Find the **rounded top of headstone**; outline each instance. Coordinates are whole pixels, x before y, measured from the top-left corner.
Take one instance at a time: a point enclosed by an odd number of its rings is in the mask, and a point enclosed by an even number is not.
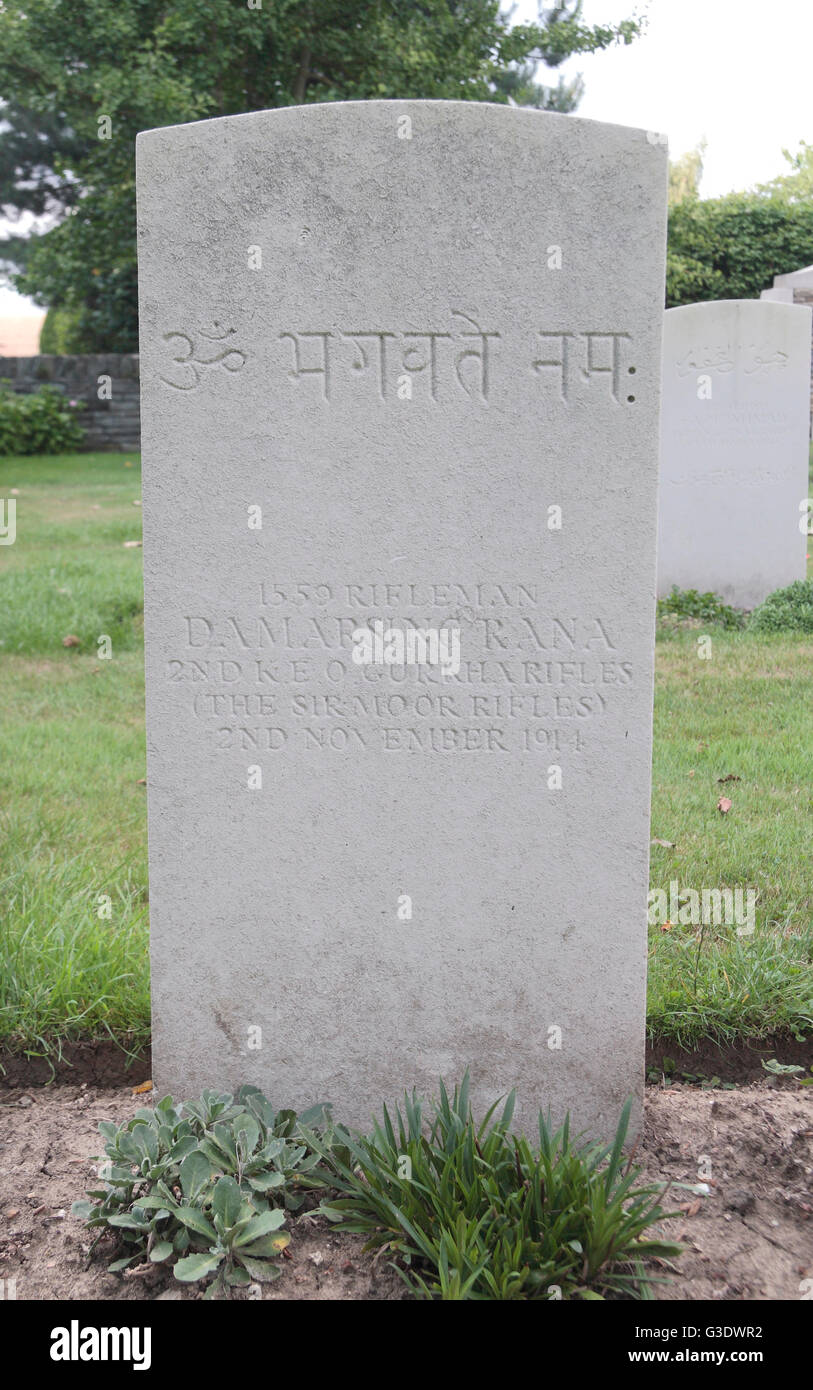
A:
[[[813,265],[792,272],[774,276],[774,288],[789,287],[796,287],[800,288],[813,287]]]
[[[377,99],[372,100],[337,102],[318,102],[243,113],[145,130],[137,134],[137,145],[171,137],[178,139],[183,133],[213,138],[219,131],[254,136],[276,127],[280,129],[293,125],[301,127],[346,127],[349,131],[362,122],[390,121],[400,112],[435,123],[442,121],[472,130],[489,126],[503,125],[535,132],[560,129],[574,140],[627,139],[646,148],[667,153],[667,137],[664,133],[562,113],[481,101],[424,99]]]
[[[707,316],[721,318],[750,317],[766,320],[768,316],[779,317],[790,315],[798,318],[799,312],[810,314],[812,310],[809,306],[760,297],[756,299],[720,299],[701,301],[692,304],[677,306],[666,310],[666,315],[671,318]]]

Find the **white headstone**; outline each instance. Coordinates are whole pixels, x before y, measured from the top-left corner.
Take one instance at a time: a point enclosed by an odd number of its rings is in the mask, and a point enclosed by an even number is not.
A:
[[[177,1096],[252,1081],[280,1105],[333,1102],[337,1117],[360,1126],[407,1087],[430,1093],[470,1068],[476,1108],[519,1086],[519,1122],[533,1128],[539,1105],[598,1133],[613,1131],[623,1099],[643,1084],[658,419],[665,230],[665,144],[644,131],[470,101],[319,104],[146,132],[138,141],[154,1080]]]
[[[789,287],[774,287],[762,291],[759,299],[777,302],[793,304],[794,300],[793,289]]]
[[[807,288],[813,288],[813,266],[807,266],[795,271],[775,276],[774,281],[774,287]]]
[[[659,504],[658,595],[667,596],[672,587],[716,592],[727,604],[751,610],[773,591],[805,576],[806,537],[800,526],[801,507],[807,495],[811,329],[811,309],[759,299],[713,301],[667,310],[664,323],[661,476]]]

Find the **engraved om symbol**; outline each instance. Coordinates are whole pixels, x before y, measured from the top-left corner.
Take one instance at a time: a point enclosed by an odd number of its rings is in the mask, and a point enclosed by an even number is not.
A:
[[[179,380],[161,375],[161,380],[175,389],[186,391],[194,390],[200,383],[201,377],[200,367],[219,365],[229,372],[238,372],[246,362],[246,353],[228,344],[227,340],[235,335],[236,329],[222,329],[218,321],[213,321],[214,332],[199,330],[194,337],[182,331],[172,331],[163,335],[163,341],[167,343],[177,340],[184,346],[170,360],[179,366],[177,371],[173,370],[173,376],[183,378]],[[204,339],[205,343],[198,346],[198,339]],[[207,349],[206,343],[213,344],[212,348]]]

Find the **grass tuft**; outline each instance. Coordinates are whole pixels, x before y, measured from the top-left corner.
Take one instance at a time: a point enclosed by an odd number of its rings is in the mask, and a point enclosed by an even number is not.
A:
[[[607,1298],[652,1298],[652,1285],[663,1278],[652,1270],[650,1260],[668,1261],[682,1249],[647,1232],[668,1214],[660,1207],[661,1185],[638,1185],[638,1172],[623,1155],[631,1104],[624,1105],[613,1144],[580,1143],[571,1136],[568,1119],[558,1129],[540,1112],[538,1120],[538,1145],[509,1132],[515,1100],[512,1092],[497,1119],[495,1105],[478,1125],[471,1114],[467,1075],[450,1098],[443,1083],[427,1128],[421,1103],[413,1093],[391,1116],[386,1108],[371,1137],[357,1137],[336,1128],[329,1148],[319,1135],[304,1136],[335,1172],[340,1197],[327,1199],[320,1208],[342,1229],[368,1236],[365,1249],[387,1251],[414,1296],[434,1300],[599,1300]]]

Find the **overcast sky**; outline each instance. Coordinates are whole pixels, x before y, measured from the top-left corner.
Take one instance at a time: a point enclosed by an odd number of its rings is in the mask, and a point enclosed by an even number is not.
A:
[[[569,76],[581,71],[587,88],[577,115],[667,133],[672,159],[707,139],[702,196],[711,197],[766,181],[787,169],[781,149],[796,151],[802,139],[813,144],[813,5],[810,0],[648,0],[585,0],[584,21],[592,25],[617,21],[635,14],[647,18],[645,33],[628,46],[619,46],[597,54],[573,57],[561,69]],[[535,0],[519,0],[514,22],[533,20],[537,11]]]
[[[581,71],[587,87],[578,114],[588,117],[667,133],[673,159],[705,138],[707,145],[701,195],[710,197],[765,181],[786,170],[782,148],[796,150],[801,140],[813,141],[813,4],[810,0],[627,0],[585,0],[584,17],[589,24],[616,22],[635,13],[647,17],[646,33],[631,45],[572,59],[562,69],[569,76]],[[0,288],[0,315],[26,313],[28,302]],[[514,15],[515,23],[536,18],[537,0],[518,0]]]

